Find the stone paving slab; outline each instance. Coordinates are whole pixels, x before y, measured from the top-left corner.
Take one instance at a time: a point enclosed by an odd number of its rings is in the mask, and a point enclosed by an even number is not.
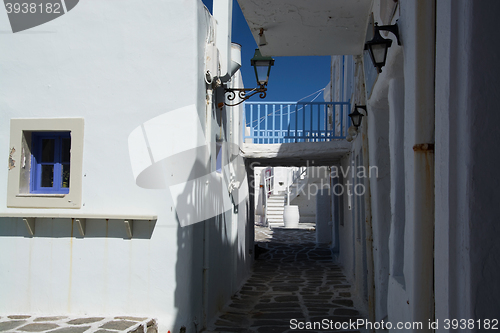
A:
[[[311,228],[290,229],[284,228],[269,228],[257,226],[255,230],[256,246],[255,252],[256,258],[252,274],[241,289],[235,294],[219,316],[212,321],[205,333],[230,333],[239,332],[250,333],[334,332],[364,332],[362,328],[358,330],[315,329],[313,328],[291,329],[291,319],[303,323],[327,320],[331,323],[342,323],[366,318],[354,306],[351,287],[340,267],[334,263],[331,250],[326,246],[317,245],[315,231]]]
[[[19,333],[35,332],[40,333],[157,333],[158,331],[156,320],[152,318],[123,316],[113,317],[81,317],[59,316],[39,316],[20,314],[14,315],[0,316],[0,332]]]
[[[301,222],[295,227],[285,227],[284,223],[270,223],[270,229],[274,230],[275,229],[297,230],[304,230],[315,231],[316,229],[316,224],[313,222]]]

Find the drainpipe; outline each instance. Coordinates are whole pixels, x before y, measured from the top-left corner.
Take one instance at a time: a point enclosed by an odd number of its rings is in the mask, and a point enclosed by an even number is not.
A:
[[[233,0],[213,0],[213,15],[217,23],[216,46],[219,51],[220,63],[220,72],[219,77],[222,83],[228,82],[233,75],[242,66],[238,62],[232,60],[231,32],[232,26],[232,6]]]
[[[209,276],[209,227],[210,223],[206,220],[204,223],[204,231],[203,244],[204,248],[203,265],[203,296],[202,294],[203,302],[203,327],[207,329],[208,321],[208,308],[209,310],[208,294],[209,282],[208,284]]]
[[[434,127],[435,112],[434,85],[435,28],[435,0],[414,1],[414,8],[407,8],[414,13],[410,21],[414,21],[413,26],[409,28],[407,39],[415,41],[412,50],[410,47],[409,57],[413,56],[413,64],[405,64],[405,77],[411,80],[413,75],[414,96],[408,96],[409,111],[414,128],[413,152],[409,151],[407,155],[413,157],[414,176],[413,183],[414,188],[412,213],[413,217],[413,248],[412,261],[413,279],[410,302],[413,321],[427,322],[434,319],[434,296],[433,275],[434,261],[433,257],[434,233]]]
[[[368,289],[368,314],[370,322],[376,322],[375,309],[376,303],[375,294],[375,269],[373,251],[373,235],[372,220],[371,195],[370,178],[364,182],[366,190],[364,195],[365,209],[365,220],[366,240],[365,238],[366,246],[367,265],[368,275],[367,279]],[[365,123],[360,134],[362,136],[361,140],[362,154],[365,168],[370,173],[369,143],[368,138],[368,122],[371,118],[366,117]],[[355,68],[355,76],[358,71],[361,82],[365,82],[363,68],[363,62],[360,56],[358,56],[353,58],[353,68]],[[361,98],[357,103],[366,105],[365,94],[360,94]]]
[[[210,230],[208,221],[204,221],[203,244],[203,278],[202,309],[203,313],[202,320],[203,328],[206,328],[208,324],[208,320],[207,316],[209,307],[208,299],[209,277],[209,234]],[[209,85],[207,89],[206,102],[206,132],[207,154],[212,157],[212,144],[211,140],[212,136],[212,119],[213,97],[213,91]],[[210,171],[214,170],[213,164],[214,163],[210,157]]]
[[[287,185],[286,183],[287,191],[287,206],[291,205],[290,204],[290,193],[291,195],[290,186],[291,186],[290,181],[290,173],[291,169],[288,169],[287,172]]]

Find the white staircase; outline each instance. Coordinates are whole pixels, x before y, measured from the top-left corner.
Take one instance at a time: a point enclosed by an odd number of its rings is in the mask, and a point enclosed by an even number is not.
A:
[[[267,200],[266,213],[268,223],[269,227],[278,226],[284,226],[283,215],[286,197],[284,193],[282,194],[271,194]]]
[[[283,186],[283,183],[286,183],[285,191],[281,190],[275,191],[274,185],[275,181],[271,166],[269,167],[263,173],[263,180],[264,192],[262,193],[264,200],[261,207],[265,207],[265,217],[264,222],[269,228],[284,226],[284,221],[283,217],[285,205],[299,195],[303,188],[309,181],[306,167],[295,167],[289,168],[288,174],[285,174],[285,179],[283,179],[283,173],[278,181],[282,190]]]

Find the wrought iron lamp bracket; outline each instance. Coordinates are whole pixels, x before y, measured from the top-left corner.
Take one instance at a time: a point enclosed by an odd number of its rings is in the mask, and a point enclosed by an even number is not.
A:
[[[386,25],[378,26],[378,23],[375,23],[375,29],[381,31],[388,31],[394,34],[396,38],[398,45],[401,45],[399,34],[399,30],[398,26],[396,21],[396,23],[392,25]]]
[[[229,101],[234,101],[237,97],[242,100],[234,104],[229,104],[225,102],[224,104],[228,106],[236,106],[242,103],[246,100],[255,95],[260,93],[259,97],[262,99],[266,97],[267,88],[263,85],[259,86],[261,87],[255,88],[225,88],[225,92]]]
[[[359,105],[355,104],[355,109],[363,109],[365,111],[366,115],[367,116],[368,116],[368,112],[366,106],[367,105]]]

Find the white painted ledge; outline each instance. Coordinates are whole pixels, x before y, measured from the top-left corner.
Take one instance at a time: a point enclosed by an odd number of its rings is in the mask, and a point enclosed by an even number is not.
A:
[[[83,213],[71,212],[57,213],[38,211],[23,210],[23,211],[8,212],[4,212],[0,213],[0,217],[22,217],[45,218],[76,218],[97,219],[124,220],[131,219],[134,220],[157,220],[157,215],[148,215],[126,214],[101,214]]]
[[[86,228],[86,222],[88,219],[111,220],[122,220],[129,239],[133,237],[133,221],[153,221],[157,220],[157,215],[151,215],[121,214],[99,214],[79,213],[73,212],[57,213],[46,211],[20,210],[22,211],[6,212],[0,213],[0,218],[4,217],[7,218],[22,218],[31,236],[35,235],[36,218],[42,218],[65,219],[70,219],[75,222],[81,236],[85,236]]]

